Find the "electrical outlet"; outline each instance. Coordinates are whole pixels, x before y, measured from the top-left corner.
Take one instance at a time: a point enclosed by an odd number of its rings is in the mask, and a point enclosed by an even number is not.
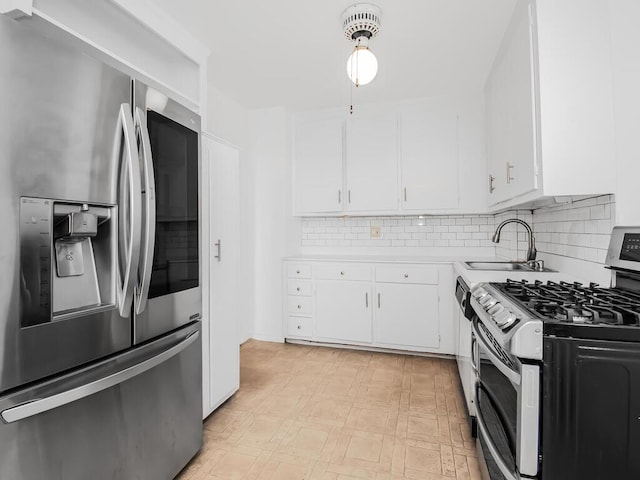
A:
[[[381,236],[381,228],[378,226],[371,226],[370,229],[370,237],[373,238],[380,238]]]

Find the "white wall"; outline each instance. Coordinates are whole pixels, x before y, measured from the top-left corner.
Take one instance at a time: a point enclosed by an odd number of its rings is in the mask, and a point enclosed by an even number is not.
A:
[[[637,25],[640,20],[640,2],[636,0],[609,0],[610,18],[612,29],[613,61],[613,72],[617,161],[618,177],[618,188],[616,194],[617,215],[616,223],[620,225],[640,225],[640,189],[637,184],[640,177],[640,30]],[[603,163],[615,168],[614,159],[602,159]]]
[[[288,179],[289,149],[287,143],[288,123],[285,108],[277,108],[254,110],[249,112],[249,146],[250,163],[253,170],[253,203],[255,215],[253,219],[255,267],[253,279],[255,304],[254,308],[255,320],[253,338],[270,341],[283,341],[282,322],[281,259],[287,253],[289,221],[289,183]]]

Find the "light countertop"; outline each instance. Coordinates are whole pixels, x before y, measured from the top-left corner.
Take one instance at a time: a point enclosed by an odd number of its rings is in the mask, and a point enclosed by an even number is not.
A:
[[[587,282],[562,272],[546,272],[524,271],[493,271],[470,269],[463,263],[470,260],[466,260],[454,262],[454,269],[457,276],[461,276],[471,288],[478,283],[491,282],[503,282],[508,279],[517,280],[524,280],[531,282],[538,280],[545,282],[550,280],[557,282],[562,281],[587,283]]]
[[[435,263],[450,264],[467,261],[503,261],[505,260],[494,257],[451,256],[407,256],[397,255],[393,256],[375,255],[298,255],[296,256],[283,257],[283,261],[312,261],[341,262],[355,262],[378,263],[396,263],[400,264],[413,263],[427,263],[431,264]]]
[[[464,262],[474,261],[495,262],[501,262],[508,261],[503,258],[493,257],[463,256],[408,256],[396,255],[392,256],[384,255],[296,255],[283,257],[282,261],[316,262],[339,262],[403,264],[453,264],[456,276],[461,276],[470,287],[479,283],[490,282],[503,282],[508,279],[517,280],[525,280],[531,282],[536,280],[545,281],[559,281],[588,283],[588,281],[562,272],[507,271],[478,270],[467,267]]]

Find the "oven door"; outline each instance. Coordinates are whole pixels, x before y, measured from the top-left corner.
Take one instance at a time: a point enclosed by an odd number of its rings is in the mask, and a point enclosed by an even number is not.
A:
[[[524,364],[504,350],[494,338],[489,328],[477,317],[473,320],[473,366],[476,372],[476,414],[480,439],[488,454],[487,463],[489,469],[497,469],[506,480],[519,479],[521,474],[536,478],[539,468],[539,399],[540,367],[536,364]]]

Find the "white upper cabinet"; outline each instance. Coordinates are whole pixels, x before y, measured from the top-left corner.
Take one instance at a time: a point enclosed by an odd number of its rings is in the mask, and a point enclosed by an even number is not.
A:
[[[342,108],[295,114],[293,120],[293,215],[396,215],[417,214],[484,213],[487,207],[484,120],[484,100],[478,91],[455,97],[442,96],[359,108],[350,116]]]
[[[343,208],[343,118],[328,118],[302,121],[296,124],[295,130],[294,193],[294,202],[296,213],[301,214],[324,212],[340,212]]]
[[[611,43],[608,0],[562,0],[519,0],[485,86],[487,151],[489,170],[489,204],[500,209],[554,196],[607,194],[616,191],[616,170],[607,166],[607,162],[615,158],[614,118]]]
[[[430,110],[421,109],[402,112],[401,124],[401,204],[403,210],[417,210],[422,211],[456,209],[459,205],[458,127],[458,118],[456,110],[439,108]]]
[[[499,53],[495,61],[485,89],[487,118],[486,123],[489,176],[490,202],[494,204],[529,192],[537,188],[537,167],[536,148],[534,74],[532,59],[532,25],[529,10],[525,4],[520,4],[516,9]]]
[[[384,211],[393,211],[398,208],[397,161],[398,156],[397,131],[398,124],[396,114],[375,114],[359,113],[347,120],[346,137],[346,156],[347,210],[351,212]]]

